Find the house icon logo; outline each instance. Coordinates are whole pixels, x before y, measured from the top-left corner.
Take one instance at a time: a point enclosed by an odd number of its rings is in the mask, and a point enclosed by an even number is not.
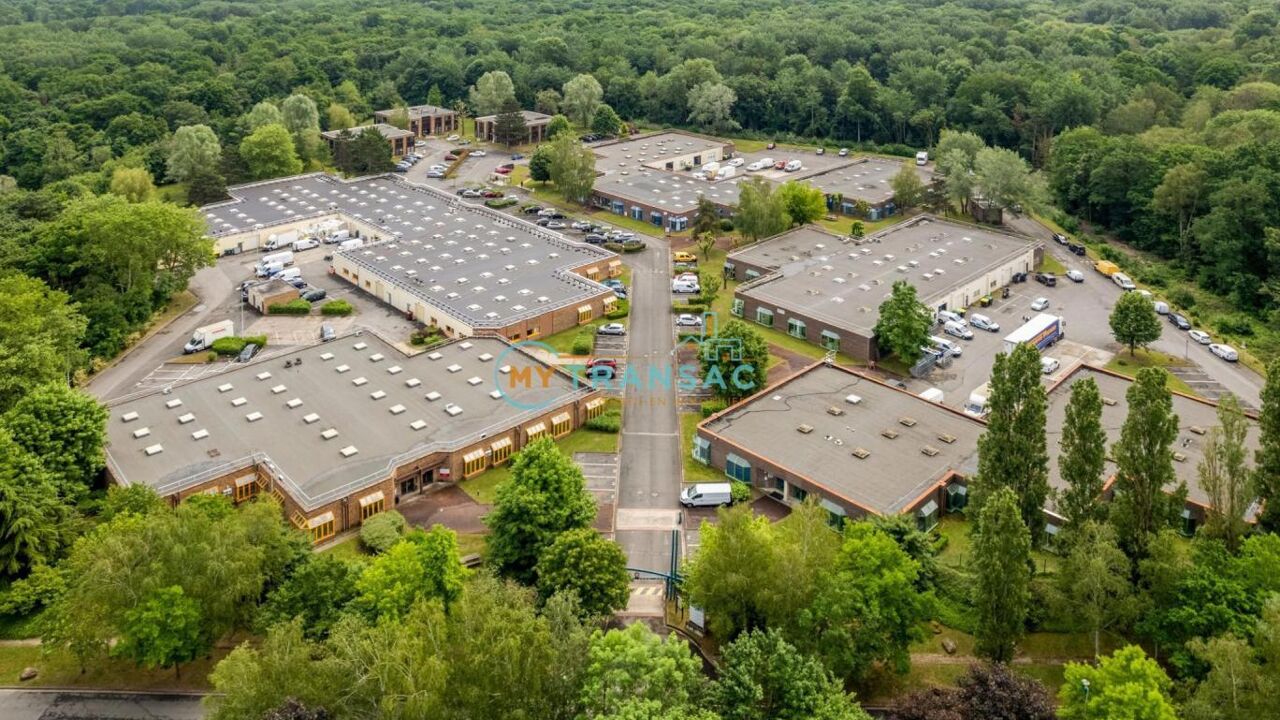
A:
[[[682,348],[692,348],[697,359],[711,361],[718,358],[736,363],[742,362],[743,350],[740,338],[722,338],[718,336],[719,326],[717,313],[708,310],[700,316],[701,322],[696,332],[682,333],[671,353],[673,357],[677,357]]]

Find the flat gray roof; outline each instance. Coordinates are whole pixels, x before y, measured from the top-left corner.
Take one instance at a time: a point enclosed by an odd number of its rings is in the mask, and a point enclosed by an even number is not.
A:
[[[609,289],[568,270],[587,263],[617,257],[610,251],[570,239],[525,221],[389,175],[343,181],[324,174],[311,174],[228,189],[234,200],[203,208],[212,235],[250,231],[256,223],[277,223],[338,212],[379,228],[392,238],[342,253],[357,264],[475,326],[498,326],[554,308],[612,293]]]
[[[1128,413],[1126,394],[1133,381],[1083,364],[1057,384],[1048,395],[1047,422],[1047,445],[1049,456],[1049,474],[1051,487],[1060,489],[1066,487],[1059,474],[1060,437],[1072,385],[1086,378],[1093,378],[1104,400],[1102,411],[1102,424],[1108,438],[1108,451],[1119,438],[1121,429]],[[1203,457],[1206,435],[1192,431],[1192,427],[1204,431],[1218,425],[1216,405],[1174,393],[1172,400],[1173,410],[1178,418],[1178,435],[1172,450],[1185,458],[1173,464],[1178,479],[1187,483],[1189,501],[1208,507],[1210,497],[1199,484],[1198,467]],[[1250,460],[1257,448],[1259,432],[1256,423],[1251,421],[1246,440]],[[1116,471],[1116,465],[1108,457],[1106,474],[1109,479]]]
[[[247,458],[271,464],[293,498],[310,510],[383,478],[397,465],[430,452],[452,451],[505,430],[588,392],[563,373],[554,373],[548,386],[512,387],[509,374],[499,369],[545,366],[541,362],[498,339],[470,338],[409,357],[368,332],[241,366],[231,371],[111,405],[108,426],[108,463],[119,482],[147,484],[165,495],[248,465]],[[462,409],[456,416],[445,410],[453,405]],[[506,396],[490,396],[500,388]],[[162,449],[148,456],[153,445]]]
[[[353,127],[348,130],[353,135],[359,135],[371,129],[375,130],[381,134],[384,138],[391,139],[403,137],[412,137],[414,133],[385,123],[373,123],[375,124]],[[331,139],[336,139],[342,136],[343,130],[332,130],[322,133],[322,136]]]
[[[923,302],[943,293],[1026,251],[1034,241],[1010,234],[924,215],[898,224],[857,241],[813,226],[800,227],[730,254],[725,262],[740,261],[775,271],[736,292],[748,297],[869,336],[877,321],[880,304],[889,296],[893,282],[902,279],[914,284]]]
[[[599,173],[593,191],[655,207],[669,214],[689,213],[696,209],[699,195],[704,195],[720,205],[729,206],[737,204],[740,176],[716,182],[693,179],[689,172],[676,173],[663,169],[665,162],[722,148],[730,141],[673,131],[656,133],[607,143],[591,147],[598,157],[597,169]]]
[[[933,172],[926,167],[916,166],[913,161],[909,166],[905,161],[892,160],[878,157],[864,157],[852,163],[824,172],[809,176],[804,180],[828,195],[839,194],[855,200],[860,199],[872,204],[884,203],[895,195],[889,181],[905,166],[913,168],[924,184],[928,186],[933,180]]]
[[[553,116],[533,111],[521,110],[520,112],[525,121],[526,125],[533,125],[549,123]],[[495,122],[498,115],[490,115],[477,117],[475,121],[486,121]]]
[[[981,423],[945,407],[839,367],[819,364],[704,423],[704,430],[807,479],[868,510],[883,514],[896,514],[906,509],[934,484],[952,472],[968,475],[976,470],[977,440],[985,429]],[[852,453],[859,448],[870,453],[861,460]],[[803,425],[813,428],[806,433],[798,429]],[[850,395],[859,398],[856,404],[849,401]]]
[[[420,105],[410,106],[405,109],[410,118],[418,118],[428,116],[439,116],[443,115],[456,114],[456,111],[447,108],[426,104]],[[375,117],[388,117],[394,114],[398,110],[393,108],[391,109],[380,110],[375,113]]]

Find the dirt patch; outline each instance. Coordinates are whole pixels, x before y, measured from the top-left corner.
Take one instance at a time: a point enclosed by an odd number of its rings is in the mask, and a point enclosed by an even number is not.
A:
[[[436,524],[441,524],[460,533],[474,534],[488,532],[482,518],[490,511],[490,506],[478,504],[458,487],[449,487],[433,493],[410,498],[402,502],[397,508],[411,525],[426,528]]]

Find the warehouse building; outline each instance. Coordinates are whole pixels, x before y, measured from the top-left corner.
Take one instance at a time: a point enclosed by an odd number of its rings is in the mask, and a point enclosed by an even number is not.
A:
[[[408,107],[402,109],[407,114],[408,124],[407,130],[419,138],[434,135],[457,132],[460,127],[456,111],[438,106],[424,104]],[[390,124],[401,109],[387,109],[375,112],[374,117],[376,122]]]
[[[786,504],[794,504],[814,495],[836,523],[868,516],[911,514],[922,531],[933,528],[942,514],[964,508],[968,498],[964,479],[977,468],[977,441],[985,426],[968,416],[846,368],[820,362],[703,421],[697,429],[692,450],[694,459],[724,472],[727,477],[750,484]]]
[[[123,485],[146,484],[174,504],[197,493],[223,494],[240,503],[264,492],[279,498],[289,519],[318,543],[394,506],[402,497],[465,478],[504,463],[532,440],[547,436],[561,438],[604,410],[605,398],[570,375],[496,338],[481,338],[454,342],[410,356],[366,331],[244,365],[230,371],[109,405],[107,468],[110,480]]]
[[[369,131],[379,132],[388,142],[392,156],[403,156],[409,154],[413,149],[415,137],[414,133],[385,123],[377,123],[370,125],[360,126],[344,130],[332,130],[321,133],[326,142],[331,153],[338,153],[338,146],[354,137]]]
[[[1218,425],[1216,404],[1203,399],[1175,393],[1172,397],[1172,408],[1178,419],[1178,436],[1173,446],[1175,474],[1178,480],[1186,484],[1188,491],[1187,502],[1183,512],[1183,532],[1189,536],[1203,522],[1210,504],[1210,496],[1200,484],[1198,468],[1204,456],[1205,443],[1209,429]],[[1072,385],[1086,378],[1091,378],[1097,385],[1103,399],[1102,425],[1107,435],[1108,449],[1119,440],[1121,429],[1128,414],[1126,395],[1133,380],[1097,367],[1080,364],[1049,389],[1047,417],[1050,486],[1058,491],[1066,487],[1059,473],[1060,438]],[[1251,458],[1258,446],[1259,429],[1251,420],[1246,438],[1247,455]],[[1052,502],[1047,509],[1051,533],[1063,522]],[[1107,489],[1111,488],[1116,470],[1114,462],[1107,457]],[[1249,511],[1247,518],[1252,521],[1257,512],[1256,506]]]
[[[736,287],[731,311],[734,315],[865,361],[878,358],[874,334],[880,304],[889,296],[893,283],[900,280],[914,284],[921,300],[933,310],[963,309],[1010,282],[1014,272],[1030,272],[1042,258],[1044,246],[1030,238],[923,215],[861,239],[840,236],[814,226],[800,227],[730,254],[724,263],[725,276],[743,283]]]
[[[848,216],[863,217],[873,221],[880,220],[897,212],[891,180],[905,167],[913,169],[926,187],[934,183],[934,175],[931,169],[897,160],[878,157],[863,157],[849,164],[807,177],[805,181],[824,192],[828,210]],[[859,211],[859,201],[865,204],[865,213]]]
[[[527,135],[521,144],[535,144],[543,142],[548,139],[547,132],[552,116],[532,111],[521,110],[521,114],[524,118]],[[496,142],[497,115],[490,115],[475,118],[475,134],[478,141]]]
[[[389,175],[344,181],[320,173],[230,188],[233,200],[204,208],[208,225],[221,253],[261,248],[271,236],[295,230],[312,235],[337,223],[365,240],[364,247],[334,254],[331,272],[425,325],[437,326],[449,337],[494,334],[514,340],[542,337],[607,314],[617,300],[612,291],[596,281],[621,274],[622,263],[615,253],[574,241],[525,221]]]

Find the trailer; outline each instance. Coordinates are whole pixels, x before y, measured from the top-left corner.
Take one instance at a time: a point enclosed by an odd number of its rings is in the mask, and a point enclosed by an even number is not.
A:
[[[1026,323],[1008,335],[1004,339],[1004,352],[1011,353],[1018,345],[1027,344],[1039,351],[1048,348],[1065,336],[1065,322],[1062,317],[1045,313],[1041,313],[1033,317]]]

